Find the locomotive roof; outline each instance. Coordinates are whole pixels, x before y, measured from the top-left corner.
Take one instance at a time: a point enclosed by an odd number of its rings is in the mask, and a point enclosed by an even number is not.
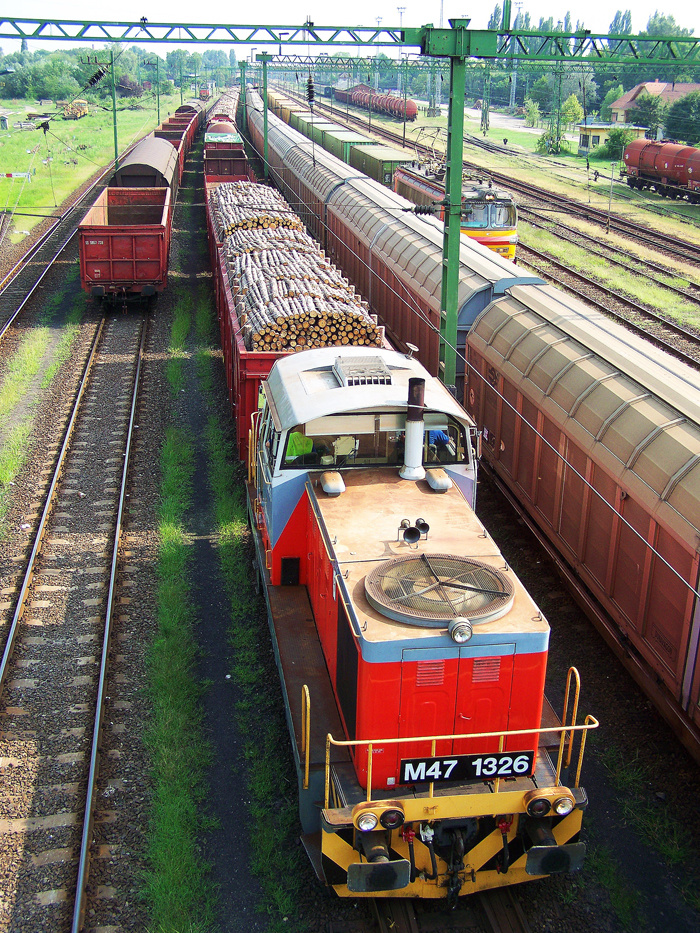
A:
[[[471,422],[468,415],[438,380],[432,377],[418,361],[397,352],[365,347],[328,347],[283,357],[276,362],[265,384],[265,393],[278,430],[285,430],[323,416],[356,411],[401,410],[407,407],[409,377],[420,377],[426,379],[425,396],[425,409],[450,414],[468,426]],[[370,364],[375,360],[381,360],[392,376],[390,384],[343,385],[334,371],[334,365],[339,360],[365,360]]]

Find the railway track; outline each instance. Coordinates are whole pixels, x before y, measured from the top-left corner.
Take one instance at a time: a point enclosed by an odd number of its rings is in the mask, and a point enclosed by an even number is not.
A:
[[[109,167],[81,195],[79,199],[69,206],[50,228],[32,245],[22,258],[7,274],[0,284],[0,340],[19,315],[76,232],[86,208],[93,203],[97,195],[106,185],[107,178],[112,169]]]
[[[43,504],[37,504],[33,547],[23,572],[16,577],[0,629],[5,644],[0,670],[1,701],[0,754],[7,780],[0,822],[0,871],[5,880],[0,912],[0,925],[8,929],[80,929],[88,905],[89,869],[92,849],[100,743],[104,724],[113,612],[117,596],[120,535],[146,325],[144,316],[119,316],[100,324]],[[97,820],[110,819],[103,808]]]
[[[378,899],[372,901],[372,912],[376,927],[382,933],[481,933],[529,933],[529,927],[523,912],[510,887],[481,892],[461,899],[454,910],[447,910],[442,902],[415,902],[404,898]]]
[[[606,314],[624,323],[667,352],[697,368],[700,362],[700,334],[675,323],[662,315],[618,292],[594,281],[554,258],[521,242],[518,249],[521,256],[525,253],[538,259],[528,263],[540,273],[546,275],[558,285],[574,293]],[[518,182],[505,175],[489,172],[491,176],[502,185],[544,199],[561,207],[566,206],[568,213],[575,213],[590,220],[592,213],[599,222],[608,221],[607,213],[555,195],[551,195],[523,182]],[[648,229],[620,219],[620,231],[633,232],[635,238],[658,248],[658,240],[665,250],[677,249],[675,254],[694,263],[700,256],[700,249],[676,239],[652,234]],[[690,303],[700,306],[700,299],[691,292],[651,279],[657,284],[661,284]],[[337,116],[342,116],[353,124],[367,128],[367,120],[320,105]],[[402,144],[402,136],[375,125],[373,131],[395,144]],[[615,263],[605,252],[604,259]],[[603,255],[596,250],[596,255]]]
[[[636,330],[652,343],[675,357],[696,368],[700,368],[700,335],[666,319],[623,294],[591,279],[564,263],[539,250],[521,243],[519,247],[521,261],[542,275],[554,281],[557,286],[574,293],[582,299],[597,307],[601,312]]]

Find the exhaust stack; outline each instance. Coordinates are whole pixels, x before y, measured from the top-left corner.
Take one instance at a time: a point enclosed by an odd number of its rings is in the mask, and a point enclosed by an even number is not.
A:
[[[405,441],[404,464],[398,473],[402,479],[417,481],[425,478],[426,472],[422,465],[423,453],[424,425],[423,417],[425,388],[425,379],[413,377],[409,379],[408,394],[408,404],[405,433]]]

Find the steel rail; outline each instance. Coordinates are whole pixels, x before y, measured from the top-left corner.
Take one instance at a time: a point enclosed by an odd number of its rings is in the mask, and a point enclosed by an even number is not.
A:
[[[34,243],[5,276],[0,283],[0,302],[18,277],[37,256],[41,249],[45,247],[76,210],[84,209],[86,200],[94,194],[95,190],[104,184],[105,177],[113,170],[113,163],[110,163],[80,196],[64,211],[41,237]],[[19,316],[29,300],[77,231],[76,225],[53,256],[44,262],[44,266],[39,276],[23,297],[19,305],[0,326],[0,342],[8,330]],[[119,158],[127,156],[140,140],[125,148]]]
[[[674,274],[658,264],[637,257],[621,248],[606,244],[606,250],[624,257],[633,262],[641,263],[659,273],[667,276]],[[700,294],[696,295],[690,293],[685,289],[662,281],[644,272],[645,277],[685,299],[700,306]],[[533,209],[520,207],[519,211],[521,218],[526,214],[539,220],[530,219],[526,221],[539,229],[548,230],[547,224],[541,221],[549,220],[558,227],[565,227],[558,221],[544,217]],[[569,235],[560,232],[556,234],[562,239],[575,245],[578,238],[597,244],[600,242],[594,237],[579,231],[572,229]],[[603,258],[609,263],[636,274],[640,274],[640,270],[625,262],[589,248],[592,253]],[[694,286],[700,289],[700,285]]]
[[[54,502],[57,489],[61,477],[80,409],[82,399],[85,392],[96,356],[99,342],[102,335],[106,318],[103,318],[97,328],[76,397],[72,412],[55,468],[54,473],[41,517],[38,524],[34,542],[11,624],[8,633],[2,659],[0,663],[0,693],[4,686],[20,621],[23,615],[28,592],[32,581],[37,560]]]
[[[668,329],[676,335],[684,338],[691,344],[700,348],[700,335],[687,330],[648,309],[622,294],[594,281],[559,261],[532,247],[526,246],[520,243],[521,252],[529,253],[560,270],[569,276],[597,290],[619,302],[650,321]],[[648,330],[631,321],[585,292],[575,287],[570,283],[557,279],[556,283],[559,287],[573,292],[583,300],[595,306],[605,314],[636,331],[641,336],[694,368],[700,367],[700,359],[694,357]],[[542,269],[538,269],[543,275]]]
[[[97,694],[95,704],[95,719],[86,793],[83,825],[72,927],[72,933],[80,933],[84,917],[89,871],[90,848],[94,818],[95,789],[99,770],[99,753],[104,716],[105,694],[109,652],[112,633],[112,621],[123,515],[132,447],[133,433],[145,344],[148,328],[148,318],[144,318],[138,354],[127,433],[120,491],[113,542],[109,586],[105,617],[102,653]]]

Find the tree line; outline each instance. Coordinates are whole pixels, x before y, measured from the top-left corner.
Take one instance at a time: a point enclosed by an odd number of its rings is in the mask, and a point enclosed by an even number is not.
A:
[[[199,85],[206,80],[214,80],[218,86],[227,86],[231,75],[237,67],[235,50],[207,50],[202,53],[176,49],[162,58],[137,46],[125,47],[115,43],[109,50],[85,48],[50,51],[39,48],[35,51],[28,50],[25,39],[20,51],[5,56],[0,48],[0,96],[6,99],[45,100],[70,100],[80,97],[99,100],[111,96],[111,82],[105,74],[97,78],[100,68],[114,55],[116,93],[119,98],[141,97],[145,84],[154,90],[158,79],[160,93],[172,93],[175,88],[188,87],[195,79]]]

